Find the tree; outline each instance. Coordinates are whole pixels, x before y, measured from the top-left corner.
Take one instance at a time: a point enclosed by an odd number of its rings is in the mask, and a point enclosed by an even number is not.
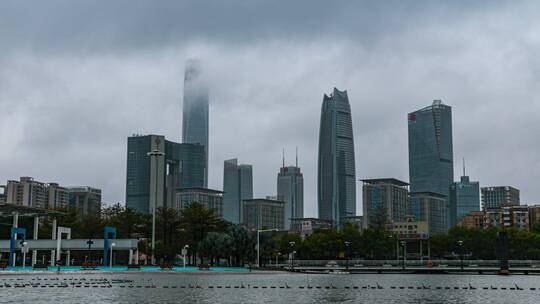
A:
[[[246,261],[254,260],[255,256],[255,240],[253,235],[249,234],[247,230],[239,225],[232,224],[226,229],[226,233],[231,237],[232,243],[230,249],[230,254],[233,260],[228,263],[231,265],[240,266],[244,266]]]
[[[195,256],[198,256],[199,243],[204,239],[209,232],[213,232],[224,231],[228,224],[229,223],[216,216],[213,210],[205,208],[203,205],[197,202],[193,202],[180,212],[180,229],[186,233],[188,243],[193,250],[195,250]]]

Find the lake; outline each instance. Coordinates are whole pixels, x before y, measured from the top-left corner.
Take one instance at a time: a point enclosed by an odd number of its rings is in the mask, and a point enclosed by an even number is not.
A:
[[[49,272],[17,273],[0,273],[0,303],[50,303],[54,302],[67,303],[209,303],[492,303],[540,303],[540,276],[453,275],[347,274],[307,274],[276,272],[239,273],[233,272],[140,272],[134,271],[121,273],[107,272],[81,273],[74,272],[57,274]]]

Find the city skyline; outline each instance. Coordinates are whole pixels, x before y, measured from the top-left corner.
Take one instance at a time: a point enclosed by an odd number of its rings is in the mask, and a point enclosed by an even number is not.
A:
[[[210,141],[209,188],[222,189],[223,160],[235,157],[254,166],[254,198],[275,195],[275,172],[280,167],[282,146],[287,148],[287,159],[293,159],[292,148],[298,145],[305,186],[305,216],[316,216],[317,142],[321,93],[333,86],[347,89],[351,99],[356,153],[357,179],[391,177],[408,181],[406,114],[436,99],[442,99],[453,108],[454,161],[466,157],[469,163],[468,173],[481,187],[509,185],[520,189],[522,204],[537,204],[540,193],[534,182],[540,177],[538,143],[534,140],[540,104],[534,93],[538,77],[534,68],[536,60],[521,44],[538,45],[538,38],[531,32],[535,25],[534,13],[524,5],[513,6],[520,14],[519,18],[505,14],[505,5],[478,5],[463,13],[458,5],[447,4],[445,13],[428,6],[418,10],[402,6],[369,12],[375,17],[363,16],[367,20],[378,20],[369,31],[348,17],[338,21],[335,29],[324,29],[327,21],[317,19],[314,30],[294,22],[283,28],[280,24],[271,34],[265,32],[267,18],[256,14],[260,9],[230,4],[242,14],[255,13],[262,21],[253,25],[249,36],[240,38],[234,27],[219,28],[214,35],[201,29],[151,40],[125,29],[143,18],[113,20],[108,14],[103,21],[117,36],[96,35],[90,43],[83,43],[64,26],[61,10],[45,10],[34,18],[59,21],[41,27],[29,21],[26,28],[10,27],[14,35],[1,31],[6,48],[0,56],[0,103],[5,114],[0,123],[0,134],[6,143],[0,153],[0,180],[6,180],[26,176],[66,184],[92,185],[103,190],[103,198],[106,203],[125,202],[125,138],[134,133],[159,134],[174,140],[180,138],[181,111],[178,106],[183,94],[182,82],[186,58],[198,57],[208,61],[212,87]],[[305,21],[323,13],[322,6],[314,2],[312,10],[303,15]],[[334,11],[340,16],[347,16],[347,10],[362,13],[362,8],[340,7]],[[361,213],[361,182],[357,182],[356,209]],[[449,28],[447,22],[459,15],[462,24]],[[489,28],[496,28],[501,35],[492,35]],[[512,26],[499,28],[502,19]],[[172,33],[162,26],[156,32]],[[512,111],[492,110],[506,108],[512,103]],[[98,9],[84,11],[92,16]],[[43,34],[49,42],[36,38]],[[403,10],[413,16],[404,18]],[[11,17],[1,17],[10,24]],[[297,34],[300,42],[291,40]]]

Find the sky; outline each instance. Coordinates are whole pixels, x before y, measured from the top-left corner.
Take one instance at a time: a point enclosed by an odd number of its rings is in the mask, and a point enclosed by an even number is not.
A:
[[[295,147],[299,152],[299,164],[304,174],[305,216],[317,216],[317,157],[320,110],[324,93],[331,93],[334,87],[348,91],[352,112],[355,146],[357,179],[391,177],[408,181],[407,113],[428,106],[435,98],[452,107],[455,179],[459,178],[465,157],[467,174],[483,186],[510,185],[521,189],[521,203],[540,203],[540,55],[540,3],[533,1],[242,1],[139,1],[0,1],[0,184],[24,176],[33,176],[36,180],[70,185],[87,185],[102,188],[104,203],[125,202],[126,149],[127,137],[133,134],[161,134],[174,141],[181,141],[183,76],[186,59],[198,58],[204,61],[210,82],[209,187],[222,190],[223,160],[237,157],[240,163],[253,164],[254,196],[276,195],[276,180],[285,147],[286,164],[294,165]],[[362,212],[361,185],[357,184],[357,214]]]

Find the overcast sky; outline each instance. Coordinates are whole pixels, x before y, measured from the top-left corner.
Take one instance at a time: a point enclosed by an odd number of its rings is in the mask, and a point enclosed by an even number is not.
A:
[[[408,182],[407,113],[428,105],[436,98],[453,107],[455,177],[461,176],[461,158],[466,158],[467,174],[482,185],[511,185],[520,188],[522,203],[540,203],[540,2],[512,1],[447,1],[289,1],[4,1],[0,2],[0,183],[23,176],[32,176],[43,182],[58,182],[64,185],[90,185],[103,189],[103,200],[108,203],[125,201],[126,145],[130,134],[161,134],[174,141],[180,141],[184,67],[186,59],[196,57],[205,61],[211,81],[209,187],[222,190],[223,160],[237,157],[240,162],[254,165],[254,196],[275,195],[282,148],[286,149],[286,164],[293,164],[295,146],[299,151],[299,163],[304,174],[306,216],[316,216],[317,147],[322,96],[336,88],[348,91],[352,110],[355,144],[357,178],[394,177]],[[357,185],[357,213],[361,213],[361,183]]]

